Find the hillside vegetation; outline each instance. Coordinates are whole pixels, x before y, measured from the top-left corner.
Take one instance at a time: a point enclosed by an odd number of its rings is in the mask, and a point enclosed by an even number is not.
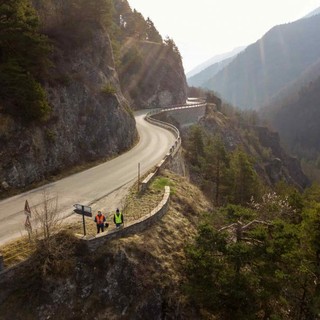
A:
[[[3,319],[64,319],[156,319],[163,317],[170,319],[213,319],[226,320],[235,318],[240,320],[273,318],[288,319],[317,319],[319,306],[318,237],[320,187],[314,186],[301,194],[294,188],[283,183],[261,197],[241,205],[238,198],[230,198],[230,202],[213,210],[199,189],[181,177],[167,171],[160,178],[170,184],[172,191],[170,209],[163,219],[142,234],[111,241],[90,254],[84,245],[70,235],[62,234],[53,237],[53,253],[58,247],[62,250],[59,255],[51,256],[49,268],[43,269],[47,250],[40,245],[27,264],[15,271],[14,277],[1,278],[0,314]]]
[[[40,119],[46,116],[50,113],[50,109],[44,89],[40,82],[44,78],[49,66],[49,60],[50,46],[48,38],[42,34],[39,29],[40,22],[35,11],[28,0],[18,1],[13,1],[9,0],[0,4],[0,12],[1,18],[0,33],[1,37],[0,44],[1,51],[0,60],[0,112],[4,112],[16,117],[20,117],[26,120]]]
[[[297,156],[304,161],[312,163],[314,167],[319,169],[319,157],[320,153],[319,134],[320,134],[319,127],[320,109],[319,111],[320,93],[320,78],[318,78],[307,85],[301,88],[295,95],[289,96],[281,102],[265,110],[262,110],[263,114],[270,124],[274,128],[278,131],[284,143],[289,151]],[[313,177],[315,173],[313,169]]]

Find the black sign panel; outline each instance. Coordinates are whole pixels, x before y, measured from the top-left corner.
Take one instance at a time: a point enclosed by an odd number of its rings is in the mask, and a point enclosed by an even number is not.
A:
[[[79,204],[75,204],[74,207],[75,207],[74,211],[75,213],[90,217],[92,217],[92,214],[91,207],[86,206]]]

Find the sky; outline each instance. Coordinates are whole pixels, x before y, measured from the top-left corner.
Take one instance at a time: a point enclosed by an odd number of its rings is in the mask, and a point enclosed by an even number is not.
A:
[[[304,16],[320,6],[320,0],[218,0],[128,0],[131,8],[135,9],[143,15],[145,19],[149,17],[164,39],[168,36],[174,40],[181,54],[184,67],[186,73],[202,63],[216,55],[225,53],[241,46],[246,46],[255,42],[274,26],[294,21]]]

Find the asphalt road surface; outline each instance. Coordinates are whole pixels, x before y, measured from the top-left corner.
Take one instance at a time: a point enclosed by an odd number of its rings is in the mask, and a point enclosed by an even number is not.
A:
[[[135,117],[140,138],[139,142],[133,149],[110,161],[87,170],[70,176],[63,179],[47,185],[4,200],[0,201],[0,244],[26,233],[24,226],[26,218],[24,211],[25,200],[27,200],[31,208],[42,203],[44,188],[48,194],[53,197],[58,196],[58,201],[59,211],[62,216],[67,216],[73,213],[73,205],[77,203],[85,205],[88,205],[94,201],[103,197],[118,189],[137,178],[138,170],[138,163],[140,163],[141,174],[143,174],[159,162],[169,150],[175,140],[173,133],[157,126],[151,124],[145,121],[144,117],[147,111],[139,111],[135,113]]]

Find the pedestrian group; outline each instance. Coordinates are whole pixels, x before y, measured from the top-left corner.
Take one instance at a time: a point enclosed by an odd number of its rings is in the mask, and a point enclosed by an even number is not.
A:
[[[109,227],[109,225],[106,221],[106,218],[104,214],[99,210],[94,220],[96,223],[97,229],[97,233],[104,232],[104,229]],[[113,220],[117,229],[124,225],[124,217],[122,212],[117,208],[115,214],[114,212]]]

